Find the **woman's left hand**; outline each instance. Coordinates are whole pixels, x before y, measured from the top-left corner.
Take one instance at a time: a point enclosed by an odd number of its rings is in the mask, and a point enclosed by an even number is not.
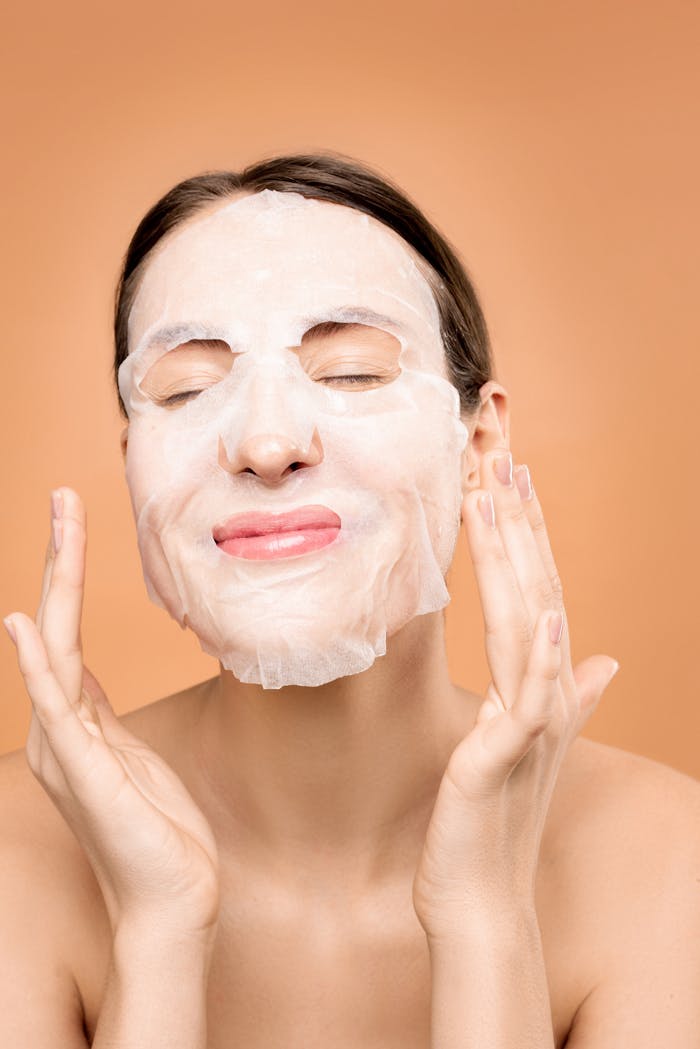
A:
[[[569,636],[562,590],[536,493],[527,498],[528,474],[526,466],[513,470],[507,447],[486,452],[480,466],[481,487],[469,490],[463,501],[463,516],[484,614],[486,654],[492,678],[473,728],[453,751],[440,785],[413,886],[413,902],[417,917],[430,939],[451,935],[459,924],[468,924],[525,906],[534,909],[535,878],[543,829],[555,782],[566,751],[592,713],[618,666],[609,655],[592,655],[572,669]],[[488,524],[489,492],[495,509],[495,525]],[[505,483],[499,479],[496,462],[502,456]],[[559,621],[563,628],[557,644]]]

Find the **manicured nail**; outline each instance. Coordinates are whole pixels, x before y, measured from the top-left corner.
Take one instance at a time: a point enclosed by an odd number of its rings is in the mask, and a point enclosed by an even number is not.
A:
[[[52,524],[52,528],[54,552],[56,553],[60,550],[62,539],[62,521],[59,519],[53,519]]]
[[[549,636],[553,645],[558,645],[560,642],[563,630],[563,617],[562,613],[558,612],[549,618]]]
[[[59,520],[62,516],[63,510],[63,498],[62,493],[58,490],[51,491],[51,497],[52,517]]]
[[[493,466],[494,472],[498,480],[505,486],[512,486],[513,480],[513,469],[512,454],[510,453],[495,458]]]
[[[495,514],[493,498],[491,493],[487,492],[486,494],[479,497],[478,502],[480,512],[485,523],[491,528],[495,528]]]
[[[514,473],[516,483],[521,496],[524,501],[532,499],[533,493],[528,466],[523,464],[515,468]]]
[[[16,645],[17,642],[16,637],[16,633],[13,622],[9,616],[3,619],[3,622],[8,633],[13,643]]]

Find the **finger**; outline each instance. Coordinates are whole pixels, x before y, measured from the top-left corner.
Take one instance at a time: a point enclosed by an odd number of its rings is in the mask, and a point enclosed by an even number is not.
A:
[[[33,621],[22,613],[15,613],[5,619],[10,623],[14,636],[20,670],[40,726],[59,764],[64,770],[79,765],[83,760],[91,738],[75,708],[68,700],[53,673],[42,637]]]
[[[501,533],[505,549],[511,562],[533,628],[542,610],[561,608],[562,600],[561,594],[554,591],[551,580],[544,563],[518,487],[514,482],[512,454],[507,449],[497,448],[491,450],[482,457],[481,468],[482,486],[491,491],[494,499],[496,523]]]
[[[29,733],[25,746],[25,755],[30,768],[52,795],[59,796],[65,796],[69,789],[65,775],[52,750],[33,704],[32,709]]]
[[[42,637],[31,619],[21,613],[15,613],[9,618],[17,650],[19,664],[32,705],[42,731],[42,753],[33,759],[26,753],[32,771],[55,799],[65,799],[68,794],[88,811],[96,812],[119,794],[128,778],[123,764],[105,740],[87,728],[80,715],[81,703],[72,705],[64,694],[50,666]]]
[[[493,784],[501,782],[524,757],[557,716],[559,708],[560,692],[559,672],[561,665],[561,647],[553,639],[553,620],[562,614],[543,611],[538,618],[532,645],[520,691],[513,705],[499,715],[486,719],[483,730],[484,750],[487,756]]]
[[[551,590],[558,598],[558,606],[564,614],[564,628],[561,641],[562,661],[561,680],[567,695],[575,694],[576,688],[572,667],[568,621],[565,608],[563,587],[553,555],[544,518],[544,514],[527,467],[524,463],[514,471],[516,483],[521,479],[524,491],[521,495],[522,505],[536,543],[543,566],[548,577]]]
[[[85,572],[85,550],[86,546],[85,513],[81,500],[70,488],[58,489],[62,497],[62,514],[58,520],[60,545],[55,557],[43,610],[42,635],[49,663],[61,688],[70,702],[78,703],[82,681],[82,652],[80,630]]]
[[[573,734],[577,736],[597,708],[603,693],[608,686],[619,669],[618,661],[609,656],[595,655],[589,657],[578,664],[573,671],[579,695],[580,707]]]
[[[532,625],[511,562],[505,549],[500,531],[484,519],[480,505],[481,499],[488,506],[492,497],[489,492],[481,488],[470,490],[465,496],[462,506],[462,513],[481,604],[484,623],[486,655],[496,690],[507,706],[514,701],[520,686],[532,641]]]
[[[45,556],[44,570],[42,580],[40,600],[35,619],[36,625],[40,632],[43,630],[43,614],[46,597],[48,593],[55,557],[55,545],[53,524],[54,516],[54,507],[59,508],[61,500],[61,492],[59,490],[51,493],[51,504],[50,533]]]

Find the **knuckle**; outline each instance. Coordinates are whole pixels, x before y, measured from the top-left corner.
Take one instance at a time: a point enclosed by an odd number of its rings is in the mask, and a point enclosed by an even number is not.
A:
[[[545,607],[552,607],[554,602],[554,593],[548,579],[538,579],[534,585],[534,593],[538,603]]]
[[[538,538],[546,539],[547,535],[544,517],[540,509],[531,515],[530,522],[533,531]]]
[[[472,552],[472,558],[476,566],[481,567],[496,563],[500,568],[506,566],[508,559],[497,532],[493,532],[489,540],[483,540],[477,543]]]
[[[527,650],[531,648],[534,637],[534,632],[529,622],[519,617],[513,616],[507,616],[497,621],[485,623],[485,633],[487,637],[501,638],[505,635],[509,638],[509,645],[514,645],[523,650]]]
[[[539,673],[539,678],[549,682],[556,682],[559,676],[559,667],[558,663],[555,665],[551,663],[548,663],[542,667]]]
[[[519,619],[512,626],[512,631],[516,642],[523,647],[529,649],[532,645],[534,638],[534,632],[530,623]]]
[[[518,502],[508,506],[505,511],[506,516],[511,522],[518,523],[522,521],[528,521],[528,517],[523,503],[519,501]]]
[[[561,579],[558,573],[556,571],[550,581],[551,592],[555,599],[559,603],[563,603],[564,595],[563,587]]]

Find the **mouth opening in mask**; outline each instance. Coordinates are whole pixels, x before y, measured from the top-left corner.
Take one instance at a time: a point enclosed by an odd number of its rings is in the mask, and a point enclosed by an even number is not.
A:
[[[213,529],[212,535],[218,547],[225,555],[252,560],[268,560],[298,556],[327,547],[337,539],[341,528],[341,517],[329,508],[319,504],[304,506],[285,513],[252,512],[234,515]]]

